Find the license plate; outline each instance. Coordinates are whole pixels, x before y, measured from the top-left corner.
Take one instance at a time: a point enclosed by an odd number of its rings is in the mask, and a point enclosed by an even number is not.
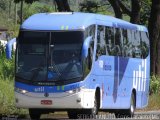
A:
[[[44,105],[52,105],[52,100],[41,100],[41,104]]]

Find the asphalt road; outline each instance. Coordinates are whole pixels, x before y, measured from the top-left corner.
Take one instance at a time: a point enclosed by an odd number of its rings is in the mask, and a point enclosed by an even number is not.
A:
[[[155,111],[141,112],[136,112],[134,118],[119,118],[121,120],[125,119],[126,120],[126,119],[129,120],[160,120],[160,109],[159,111]],[[66,113],[67,112],[55,112],[57,113],[52,113],[44,115],[41,116],[41,120],[64,120],[69,119]],[[11,115],[4,115],[6,116],[2,116],[1,115],[0,120],[30,120],[29,115],[23,115],[20,117],[21,116]],[[115,118],[114,114],[104,113],[106,112],[100,112],[99,115],[96,116],[96,119],[106,119],[104,120],[118,119],[116,118]],[[81,115],[79,120],[82,118],[87,117],[82,115]]]
[[[125,119],[130,120],[128,119],[135,120],[140,120],[138,119],[145,120],[160,120],[160,111],[150,111],[146,112],[136,112],[134,118],[118,118],[122,120]],[[57,120],[62,119],[60,120],[68,119],[68,118],[67,114],[62,114],[54,113],[56,114],[43,115],[41,118],[41,120]],[[101,112],[97,117],[96,119],[103,119],[107,120],[108,118],[108,120],[113,119],[118,119],[116,118],[115,118],[114,114],[104,113],[106,112]],[[82,117],[86,117],[82,115],[81,117],[84,118]]]

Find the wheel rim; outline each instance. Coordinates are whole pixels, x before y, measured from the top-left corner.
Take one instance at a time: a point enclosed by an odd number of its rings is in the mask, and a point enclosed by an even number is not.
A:
[[[131,103],[132,101],[131,106],[131,113],[134,113],[134,104],[132,99]]]
[[[130,111],[132,117],[134,115],[135,107],[135,100],[134,95],[132,95],[131,104]]]
[[[92,114],[95,115],[96,115],[98,110],[97,105],[97,101],[95,96],[94,102],[94,106],[92,110]]]

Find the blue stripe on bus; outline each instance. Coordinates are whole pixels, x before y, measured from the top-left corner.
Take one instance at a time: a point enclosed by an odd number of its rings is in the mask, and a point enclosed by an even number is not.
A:
[[[46,92],[51,93],[65,92],[71,90],[73,90],[77,88],[82,87],[82,84],[80,83],[74,83],[69,85],[61,86],[40,86],[28,85],[24,83],[16,82],[15,83],[15,87],[20,89],[25,90],[29,92],[42,93]]]
[[[125,72],[129,61],[129,58],[125,58],[119,57],[119,85],[120,85],[122,80],[124,77]]]
[[[114,104],[116,102],[117,98],[118,88],[121,83],[121,82],[124,77],[125,72],[129,61],[129,58],[115,57],[114,60],[114,66],[115,64],[114,69],[114,81],[113,94]]]
[[[115,64],[114,69],[114,81],[113,94],[113,98],[115,104],[117,98],[118,84],[118,71],[119,73],[118,68],[118,57],[115,57],[114,60],[114,66]]]

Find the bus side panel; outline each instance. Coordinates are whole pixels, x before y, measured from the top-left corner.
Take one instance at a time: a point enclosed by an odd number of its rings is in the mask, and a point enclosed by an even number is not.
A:
[[[145,59],[145,63],[144,61],[146,67],[145,70],[146,71],[145,74],[146,77],[143,78],[144,84],[143,85],[143,89],[144,87],[142,98],[143,96],[142,101],[142,107],[146,107],[148,105],[149,93],[150,78],[150,57],[149,56]]]
[[[120,69],[123,70],[123,72],[119,71],[121,66],[119,65],[120,59],[119,57],[109,56],[101,56],[95,63],[93,73],[97,79],[97,80],[101,86],[102,96],[102,103],[101,108],[104,109],[116,109],[123,108],[121,109],[129,108],[130,102],[130,92],[128,93],[126,92],[131,91],[132,87],[132,82],[127,79],[122,79],[125,77],[123,77],[127,66],[128,60],[129,59],[125,59],[123,63],[123,66],[124,67]],[[123,84],[125,85],[121,85],[121,82],[125,83]],[[125,92],[125,93],[123,92],[124,90]],[[127,87],[126,85],[127,83]]]
[[[147,102],[147,96],[143,97],[145,90],[147,93],[148,89],[143,88],[148,86],[147,80],[146,83],[144,79],[144,78],[148,77],[148,72],[147,70],[149,63],[145,60],[137,58],[128,58],[120,57],[106,56],[102,56],[94,63],[94,67],[92,73],[95,77],[95,79],[100,86],[101,86],[102,95],[101,102],[102,100],[101,108],[104,109],[126,109],[130,107],[130,100],[133,88],[137,91],[136,96],[136,107],[138,108],[142,108]],[[146,98],[146,102],[141,102]]]

